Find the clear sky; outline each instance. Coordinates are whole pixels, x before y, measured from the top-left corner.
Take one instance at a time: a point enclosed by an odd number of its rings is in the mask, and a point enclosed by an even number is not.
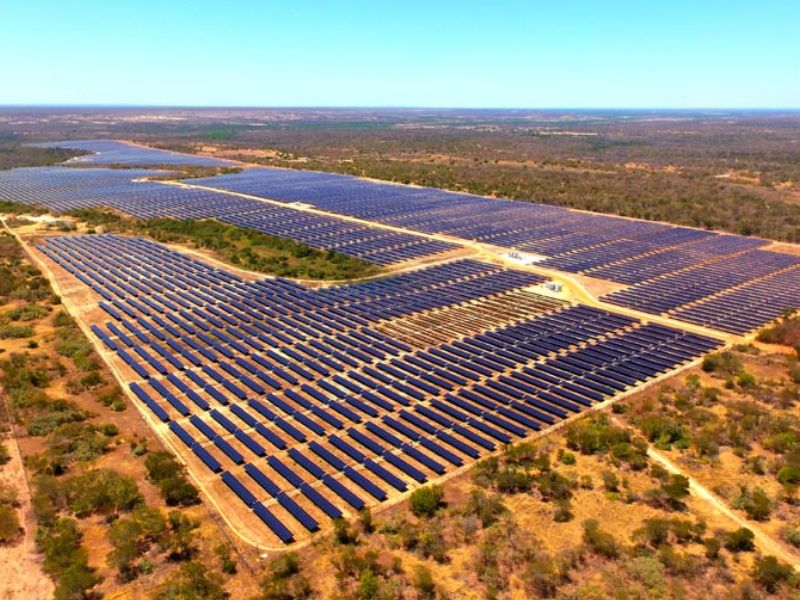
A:
[[[343,1],[201,0],[0,0],[0,104],[117,104],[279,106],[556,107],[661,107],[800,108],[800,0],[651,0],[609,1],[397,0]]]

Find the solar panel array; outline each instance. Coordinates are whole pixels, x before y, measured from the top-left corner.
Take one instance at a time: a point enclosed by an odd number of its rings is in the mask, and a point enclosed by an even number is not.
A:
[[[723,257],[705,264],[651,279],[643,283],[607,295],[602,299],[615,304],[632,307],[653,314],[670,313],[679,318],[733,332],[743,333],[778,316],[787,309],[797,308],[800,298],[795,284],[800,276],[800,256],[755,249],[730,257]],[[726,300],[714,299],[723,292]]]
[[[797,309],[800,303],[788,289],[764,294],[761,279],[778,273],[750,269],[763,255],[756,251],[765,240],[576,211],[560,207],[368,181],[342,175],[256,167],[224,176],[188,181],[214,190],[173,186],[140,180],[157,173],[151,170],[36,168],[0,172],[0,198],[42,204],[55,211],[92,206],[108,206],[140,217],[211,218],[351,255],[382,265],[451,250],[457,246],[413,235],[413,231],[431,234],[443,233],[456,237],[543,255],[542,266],[618,282],[634,287],[604,298],[610,302],[656,313],[667,311],[675,317],[743,334],[787,310]],[[93,164],[120,163],[135,167],[156,164],[229,164],[225,161],[152,149],[112,140],[85,140],[44,144],[82,149],[96,153],[82,158]],[[397,232],[337,218],[338,214],[405,228],[409,233]],[[326,216],[296,209],[296,201],[333,213]],[[286,207],[230,194],[226,190],[283,202]],[[713,283],[697,286],[694,279],[709,274]],[[764,285],[782,286],[783,277],[765,280]],[[738,276],[717,278],[719,267]],[[735,290],[740,286],[748,294],[738,301]],[[724,290],[732,290],[726,298],[716,299]],[[787,259],[778,254],[777,263]]]
[[[72,158],[69,162],[75,164],[83,164],[100,165],[117,164],[137,166],[160,165],[205,166],[219,167],[234,166],[235,162],[217,158],[194,155],[140,146],[116,140],[71,140],[67,141],[48,142],[30,145],[47,148],[66,148],[86,151],[92,153]]]
[[[95,291],[108,318],[91,326],[96,336],[127,365],[131,390],[157,420],[166,423],[178,446],[227,489],[272,532],[274,538],[287,544],[319,528],[321,523],[386,499],[483,457],[494,449],[547,427],[717,347],[718,341],[582,305],[572,305],[540,295],[529,288],[544,282],[540,276],[470,260],[460,260],[360,284],[312,290],[281,278],[247,281],[143,239],[106,235],[47,238],[38,249]],[[505,298],[506,316],[488,325],[480,319],[460,321],[462,328],[447,339],[441,330],[435,339],[392,336],[387,333],[426,315],[470,310]]]
[[[370,181],[342,175],[263,168],[218,177],[192,180],[194,184],[258,196],[285,202],[305,202],[325,210],[429,233],[444,233],[467,239],[547,255],[544,265],[573,272],[581,272],[651,253],[668,247],[691,248],[690,255],[695,263],[722,253],[727,254],[766,244],[766,240],[714,233],[690,228],[583,212],[549,205],[500,199]],[[718,244],[695,245],[701,240],[718,240]]]
[[[158,217],[172,217],[180,219],[195,219],[214,218],[223,222],[253,229],[272,235],[290,238],[324,250],[331,249],[381,265],[418,258],[457,248],[452,244],[423,238],[409,234],[376,228],[331,216],[315,214],[233,195],[140,180],[160,173],[152,170],[129,169],[41,167],[0,171],[0,199],[40,205],[57,212],[90,207],[109,207],[143,219]]]

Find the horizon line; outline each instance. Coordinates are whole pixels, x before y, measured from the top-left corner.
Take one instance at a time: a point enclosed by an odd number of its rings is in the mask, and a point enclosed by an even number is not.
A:
[[[129,109],[234,109],[257,110],[397,110],[419,111],[428,110],[453,111],[459,110],[470,111],[674,111],[678,112],[699,111],[734,111],[775,112],[779,111],[800,112],[800,106],[754,106],[750,107],[720,106],[687,106],[683,107],[655,106],[486,106],[428,106],[406,105],[286,105],[259,105],[239,104],[219,105],[185,104],[107,103],[6,103],[0,102],[0,109],[25,108],[106,108]]]

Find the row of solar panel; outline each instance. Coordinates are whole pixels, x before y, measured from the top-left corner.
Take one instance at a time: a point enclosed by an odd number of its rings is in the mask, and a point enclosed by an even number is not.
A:
[[[196,219],[215,218],[221,221],[255,229],[271,235],[286,237],[323,249],[331,249],[378,264],[385,264],[417,258],[455,248],[455,245],[347,221],[331,216],[316,214],[223,193],[172,186],[140,180],[145,177],[164,173],[142,170],[86,169],[55,167],[13,169],[0,173],[0,198],[40,205],[57,212],[90,207],[110,207],[140,218],[171,217],[179,219]]]
[[[166,311],[160,323],[146,319],[144,298],[158,304],[160,295],[146,284],[157,273],[142,271],[135,306],[120,298],[135,316],[94,332],[132,366],[153,392],[135,382],[134,393],[213,471],[234,473],[243,466],[283,452],[314,479],[307,483],[286,464],[268,460],[258,467],[288,482],[291,494],[314,495],[317,480],[348,506],[359,507],[365,502],[337,479],[340,474],[378,501],[388,497],[385,488],[366,477],[362,468],[393,489],[406,490],[410,482],[424,481],[496,447],[537,430],[686,359],[684,354],[665,354],[663,339],[676,349],[675,332],[637,327],[634,320],[586,307],[569,308],[523,323],[423,350],[377,335],[375,330],[350,320],[346,334],[326,335],[309,320],[302,339],[293,336],[291,327],[268,336],[276,345],[259,349],[250,343],[260,338],[232,333],[267,321],[259,306],[286,307],[301,301],[300,311],[321,311],[300,287],[270,280],[252,286],[235,280],[217,286],[217,296],[186,294],[197,303],[190,310]],[[362,291],[333,289],[330,300],[346,308],[357,306],[360,299],[375,303],[395,302],[403,289],[414,291],[412,276],[402,276],[399,287],[388,280],[364,284]],[[56,258],[67,261],[84,244],[98,244],[90,258],[102,260],[103,252],[117,255],[115,268],[138,262],[141,250],[124,238],[105,240],[91,236],[62,243]],[[429,289],[446,288],[448,279],[470,282],[484,272],[476,263],[466,261],[416,273]],[[343,368],[320,372],[306,366],[329,356]],[[243,492],[237,495],[257,514],[269,509]],[[288,526],[272,513],[273,522],[264,521],[284,540]],[[241,299],[256,302],[228,310],[228,293]],[[302,443],[328,468],[317,466],[299,449]],[[184,419],[204,438],[202,444],[178,421]],[[262,291],[261,295],[236,296],[242,289]],[[307,528],[311,523],[296,512],[295,519]],[[586,343],[593,352],[574,357]],[[351,462],[344,462],[332,452],[339,452]],[[556,357],[556,353],[567,354],[566,361]],[[350,356],[351,365],[338,360]],[[347,355],[356,347],[360,355]],[[435,276],[440,268],[447,274]]]

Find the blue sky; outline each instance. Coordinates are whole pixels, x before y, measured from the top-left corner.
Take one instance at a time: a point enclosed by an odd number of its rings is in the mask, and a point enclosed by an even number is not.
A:
[[[284,106],[565,107],[800,107],[800,0],[720,1],[498,1],[374,0],[367,2],[239,0],[218,1],[4,0],[0,3],[0,104],[116,104]]]

